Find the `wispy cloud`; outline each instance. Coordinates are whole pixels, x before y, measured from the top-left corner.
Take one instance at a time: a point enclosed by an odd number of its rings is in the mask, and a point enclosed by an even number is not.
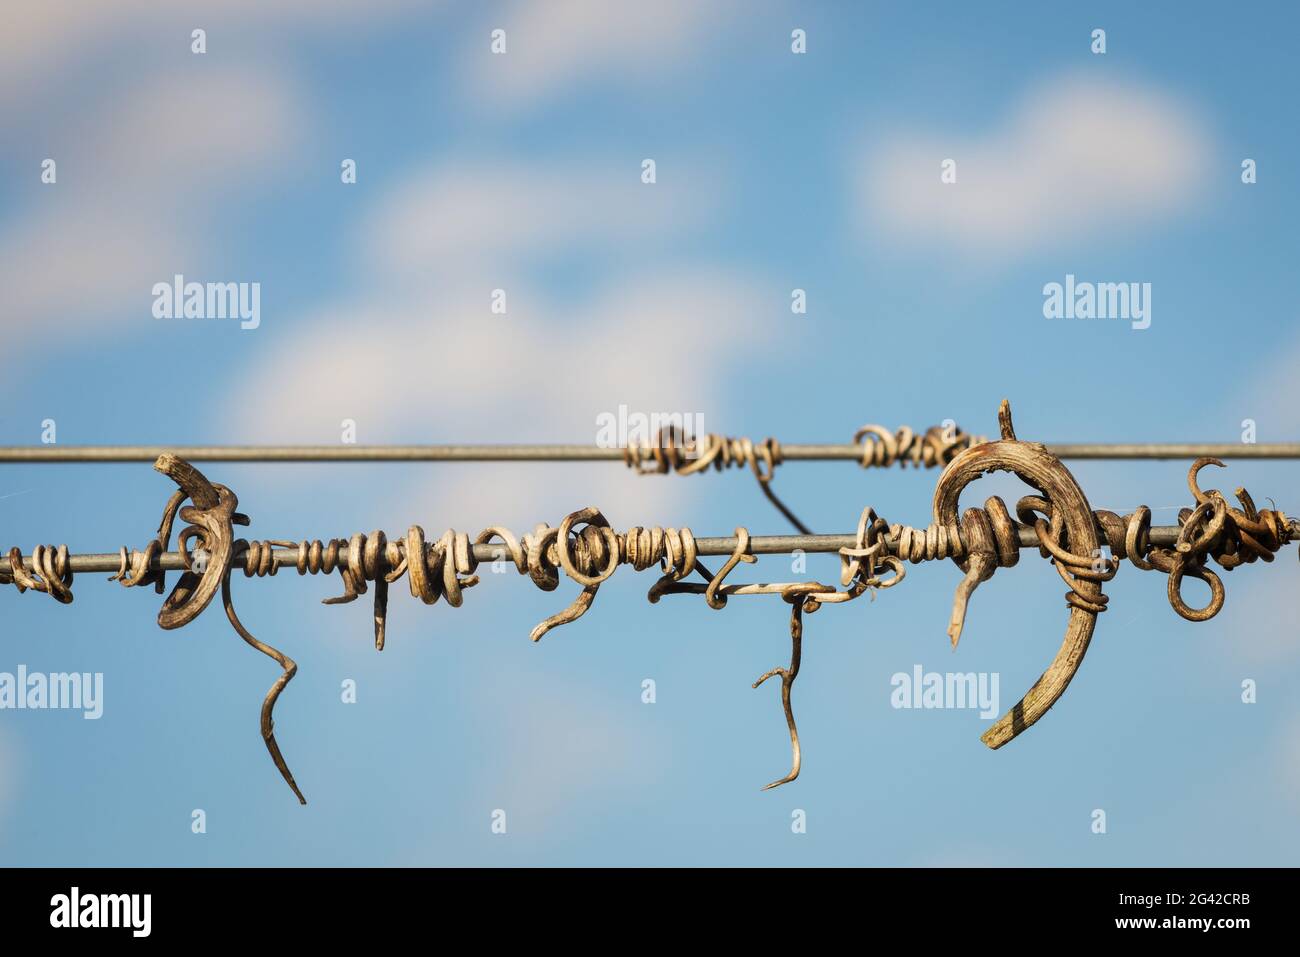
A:
[[[946,244],[972,256],[1018,257],[1040,244],[1053,244],[1119,227],[1129,231],[1190,208],[1200,191],[1209,162],[1209,137],[1192,110],[1177,100],[1137,84],[1069,76],[1054,81],[1024,97],[1000,125],[980,134],[961,136],[929,129],[887,131],[867,150],[860,181],[864,227],[879,238]],[[956,183],[941,182],[941,164],[950,158],[956,162]]]
[[[353,419],[367,441],[485,441],[508,436],[512,441],[595,442],[597,415],[627,405],[636,410],[698,413],[721,426],[725,380],[740,374],[743,362],[768,341],[760,305],[743,279],[725,273],[698,271],[652,281],[644,279],[612,287],[586,302],[557,302],[533,293],[525,315],[490,315],[487,291],[429,302],[404,300],[377,306],[354,303],[294,322],[297,333],[268,342],[220,398],[221,432],[233,441],[337,441],[342,419]],[[555,486],[520,481],[512,469],[506,488],[445,472],[413,477],[392,493],[412,502],[414,511],[436,503],[457,502],[455,522],[469,522],[488,498],[499,503],[490,521],[505,521],[499,502],[509,501],[511,514],[528,517],[527,528],[556,506]],[[608,516],[649,523],[683,483],[633,478],[613,464],[583,481],[583,501],[567,501],[566,511],[591,503],[606,508]],[[276,402],[263,403],[263,384],[276,382]]]
[[[729,33],[735,29],[738,5],[729,0],[702,3],[691,0],[660,0],[654,3],[609,3],[598,0],[552,0],[546,3],[518,2],[492,17],[481,34],[475,35],[461,56],[461,86],[478,102],[485,101],[517,109],[536,104],[598,75],[602,84],[653,83],[657,86],[672,78],[674,69],[715,45],[717,28]],[[495,29],[505,30],[507,46],[504,56],[490,52],[490,31]]]
[[[0,287],[6,291],[6,307],[0,314],[8,358],[39,339],[46,346],[108,331],[106,321],[128,304],[138,303],[140,316],[148,317],[152,283],[172,274],[189,255],[208,246],[203,231],[208,205],[221,185],[242,181],[286,143],[304,134],[301,120],[306,110],[294,86],[275,69],[242,68],[173,75],[161,74],[123,93],[110,110],[84,116],[76,132],[69,128],[56,183],[43,188],[38,201],[0,232]],[[71,160],[74,156],[94,164],[93,175]],[[166,135],[161,135],[159,117],[167,117]]]
[[[499,269],[557,255],[599,251],[615,244],[646,241],[686,232],[715,216],[720,208],[722,189],[707,160],[694,162],[690,178],[647,186],[640,181],[639,157],[612,158],[606,162],[566,157],[564,161],[510,162],[488,159],[457,159],[423,171],[397,187],[378,204],[364,229],[366,254],[374,265],[388,272],[420,276],[455,275],[476,261]]]
[[[343,419],[354,420],[365,441],[489,441],[492,436],[535,442],[595,442],[597,415],[625,406],[639,411],[693,413],[722,426],[727,382],[776,336],[775,309],[765,309],[749,276],[706,264],[674,265],[671,249],[650,258],[623,254],[604,280],[568,288],[562,297],[529,276],[538,257],[573,265],[596,251],[642,250],[648,234],[671,240],[687,236],[718,211],[718,202],[667,193],[586,162],[540,167],[526,163],[454,163],[420,172],[382,198],[358,234],[357,260],[362,264],[354,294],[322,310],[289,318],[267,337],[216,404],[217,430],[237,441],[336,442]],[[680,482],[630,482],[625,470],[612,466],[584,485],[583,500],[566,506],[630,504],[634,486],[648,508],[676,495]],[[417,504],[457,500],[457,522],[467,522],[485,496],[484,483],[444,473],[401,490]],[[534,510],[555,506],[554,489],[512,480],[509,488],[496,489],[516,513],[533,508],[528,525],[545,516]],[[506,289],[506,314],[491,311],[492,290]],[[276,382],[277,401],[263,404],[261,383]],[[644,510],[634,520],[651,521]]]
[[[94,47],[111,48],[130,40],[132,56],[154,57],[166,49],[188,53],[192,29],[203,28],[218,37],[246,36],[271,26],[291,25],[294,30],[350,31],[381,22],[388,15],[416,6],[415,0],[371,0],[363,5],[345,0],[283,0],[274,4],[255,0],[224,0],[215,4],[166,6],[147,0],[117,0],[112,4],[88,0],[46,0],[40,3],[10,5],[6,12],[6,29],[0,32],[0,104],[31,89],[33,85],[45,86],[52,72],[65,72],[88,59],[87,50]]]

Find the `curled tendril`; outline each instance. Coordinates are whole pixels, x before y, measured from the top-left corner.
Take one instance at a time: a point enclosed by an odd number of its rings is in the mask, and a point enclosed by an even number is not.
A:
[[[790,623],[791,657],[789,666],[773,668],[758,678],[751,686],[756,689],[769,679],[778,675],[781,679],[781,702],[791,741],[792,759],[791,771],[786,775],[764,786],[761,790],[769,790],[793,781],[798,777],[801,769],[801,746],[791,700],[794,683],[799,673],[801,662],[804,612],[814,612],[820,605],[814,598],[817,593],[834,592],[832,587],[814,583],[788,585],[782,592],[782,597],[791,607]]]
[[[259,640],[248,631],[237,616],[230,591],[230,571],[228,568],[221,582],[221,591],[223,606],[229,621],[241,638],[252,647],[275,660],[284,670],[266,695],[260,713],[260,731],[268,751],[276,767],[301,804],[307,803],[292,774],[288,767],[274,736],[273,709],[281,693],[297,672],[296,662],[275,648]],[[241,540],[235,546],[248,544]]]

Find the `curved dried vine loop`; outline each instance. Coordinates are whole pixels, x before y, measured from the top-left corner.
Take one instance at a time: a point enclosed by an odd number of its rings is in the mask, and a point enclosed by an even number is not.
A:
[[[757,557],[749,553],[750,535],[745,527],[735,527],[734,532],[737,542],[735,549],[716,575],[710,574],[704,566],[700,566],[702,573],[708,580],[705,592],[705,600],[709,607],[715,610],[720,610],[726,606],[728,600],[726,594],[718,594],[728,576],[740,563],[753,564],[757,562]]]
[[[1081,663],[1095,629],[1096,615],[1106,606],[1099,579],[1090,572],[1098,547],[1097,526],[1088,500],[1067,468],[1041,444],[1016,440],[1008,401],[1003,400],[999,412],[1002,439],[972,447],[954,458],[937,482],[932,514],[936,525],[955,526],[960,493],[968,484],[991,471],[1010,471],[1044,494],[1051,516],[1044,526],[1054,547],[1053,558],[1070,588],[1070,616],[1062,644],[1051,664],[1025,695],[981,736],[990,748],[999,748],[1033,725],[1062,695]],[[999,562],[998,540],[1008,532],[997,530],[1005,518],[969,508],[962,518],[961,530],[966,556],[955,560],[966,574],[955,595],[949,635],[955,644],[961,634],[968,600],[979,583],[991,577]]]
[[[248,518],[237,512],[238,500],[234,493],[224,486],[211,483],[193,466],[165,452],[157,460],[154,467],[174,480],[192,504],[179,509],[179,517],[188,524],[178,536],[178,547],[184,559],[186,570],[164,602],[157,619],[160,627],[167,630],[179,628],[192,621],[206,609],[220,587],[230,567],[234,540],[233,525],[248,525]],[[123,568],[116,577],[127,586],[141,584],[150,579],[144,574],[137,581],[133,567],[130,581],[123,578],[127,563],[124,557]],[[203,550],[202,560],[196,564],[188,547],[193,538]],[[169,516],[172,504],[169,500],[169,508],[164,513],[164,526],[170,531]]]

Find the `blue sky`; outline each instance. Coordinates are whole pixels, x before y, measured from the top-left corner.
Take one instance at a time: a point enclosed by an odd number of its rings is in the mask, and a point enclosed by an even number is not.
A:
[[[361,442],[593,442],[597,415],[619,407],[701,414],[712,431],[792,442],[844,442],[865,422],[995,433],[997,402],[1010,398],[1021,438],[1045,441],[1237,441],[1248,417],[1264,442],[1300,438],[1294,270],[1296,194],[1294,11],[1281,3],[1238,14],[1210,4],[999,5],[695,4],[346,4],[44,4],[20,13],[0,41],[0,363],[10,398],[0,413],[0,444],[35,444],[52,418],[61,444],[335,442],[350,418]],[[264,753],[255,722],[276,666],[242,644],[216,608],[176,633],[156,628],[157,596],[81,576],[69,607],[39,595],[0,594],[0,669],[104,672],[104,717],[90,722],[71,712],[0,712],[0,862],[11,864],[1164,864],[1294,864],[1300,755],[1293,555],[1234,572],[1220,616],[1192,625],[1169,610],[1162,576],[1124,567],[1077,680],[1039,725],[998,753],[983,747],[976,712],[893,710],[889,677],[901,670],[998,672],[1004,708],[1032,683],[1058,647],[1066,616],[1058,575],[1032,555],[979,588],[957,653],[944,635],[958,570],[949,563],[916,567],[899,588],[809,617],[795,702],[805,761],[796,784],[760,792],[790,761],[777,687],[749,683],[789,657],[785,606],[775,599],[736,599],[718,613],[688,596],[645,603],[652,574],[620,569],[586,617],[532,646],[528,629],[571,600],[572,582],[547,595],[519,577],[487,575],[457,609],[392,594],[387,650],[372,650],[368,603],[323,607],[337,580],[234,581],[236,604],[251,631],[295,657],[301,670],[277,705],[277,737],[310,804],[299,808]],[[209,466],[208,476],[235,489],[258,537],[292,539],[506,524],[521,532],[594,503],[617,525],[688,525],[700,535],[788,530],[744,472],[640,478],[616,466]],[[144,546],[170,490],[147,465],[19,467],[0,466],[0,546],[63,542],[82,552]],[[775,488],[816,531],[849,531],[866,503],[890,520],[925,525],[936,473],[787,463]],[[1188,502],[1184,462],[1070,464],[1095,508],[1151,505],[1164,523]],[[153,319],[151,287],[178,273],[202,281],[261,282],[261,326]],[[1079,280],[1151,283],[1152,326],[1044,319],[1043,285]],[[1300,513],[1296,463],[1235,463],[1213,483]],[[755,581],[791,577],[779,556],[742,572]],[[1023,493],[1002,476],[981,482],[966,498]],[[823,557],[807,573],[834,581],[836,562]],[[507,54],[489,53],[492,29],[506,30]],[[1258,704],[1240,703],[1242,680],[1258,682]],[[807,314],[790,313],[794,288],[807,290]],[[490,833],[493,810],[507,811],[508,834]],[[190,52],[193,28],[207,30],[207,53]],[[496,288],[508,292],[507,315],[488,309]],[[207,834],[191,833],[192,809],[207,812]],[[357,183],[340,183],[342,160],[356,160]],[[641,703],[642,679],[656,680],[657,703]],[[945,158],[957,161],[957,183],[939,182]],[[793,810],[807,812],[807,834],[790,833]],[[794,28],[807,31],[807,53],[790,52]],[[1094,28],[1106,30],[1106,54],[1089,51]],[[1240,181],[1245,158],[1257,161],[1258,183]],[[1107,811],[1108,833],[1090,831],[1095,808]],[[44,159],[56,159],[57,183],[40,182]]]

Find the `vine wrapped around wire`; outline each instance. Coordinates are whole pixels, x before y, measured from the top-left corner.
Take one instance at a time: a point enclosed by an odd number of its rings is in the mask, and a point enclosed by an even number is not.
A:
[[[374,588],[374,642],[379,651],[385,646],[389,586],[405,577],[413,598],[459,607],[480,580],[476,572],[483,547],[545,591],[556,590],[566,577],[581,588],[570,604],[532,628],[532,641],[582,617],[593,605],[600,587],[622,565],[661,571],[646,597],[653,603],[668,594],[701,594],[710,608],[720,611],[732,596],[778,594],[790,607],[790,666],[770,669],[753,686],[780,676],[782,708],[793,748],[791,771],[766,788],[794,781],[800,773],[802,753],[791,700],[802,657],[803,619],[825,604],[842,604],[904,581],[907,564],[950,558],[961,570],[947,631],[956,648],[973,593],[999,569],[1017,564],[1021,548],[1036,545],[1066,582],[1069,617],[1060,649],[1037,683],[981,736],[986,745],[998,749],[1034,724],[1061,697],[1083,661],[1099,615],[1109,604],[1101,586],[1115,576],[1123,558],[1142,569],[1166,574],[1168,600],[1177,614],[1191,621],[1208,620],[1222,608],[1226,594],[1220,577],[1206,566],[1211,559],[1225,571],[1272,556],[1298,535],[1297,525],[1276,509],[1258,509],[1248,492],[1238,487],[1234,506],[1216,489],[1201,490],[1197,479],[1205,466],[1224,466],[1219,459],[1199,458],[1189,468],[1188,484],[1195,506],[1181,510],[1173,547],[1153,545],[1150,508],[1142,507],[1125,516],[1092,508],[1068,468],[1041,444],[1017,440],[1008,402],[999,411],[1001,438],[991,442],[930,432],[921,437],[865,428],[864,464],[882,465],[908,457],[917,464],[946,464],[934,491],[931,523],[923,529],[888,523],[869,507],[862,510],[851,545],[839,548],[841,589],[815,581],[727,583],[737,566],[756,563],[747,529],[736,528],[734,549],[715,575],[700,561],[696,538],[689,528],[638,527],[617,533],[596,507],[572,511],[555,528],[542,523],[521,537],[498,525],[473,536],[450,530],[431,540],[418,524],[392,540],[381,531],[313,541],[235,539],[234,527],[249,525],[234,493],[171,454],[161,455],[154,466],[178,485],[165,506],[157,534],[142,550],[120,549],[118,571],[110,578],[127,587],[153,586],[160,595],[166,590],[161,564],[178,517],[184,524],[176,540],[183,571],[158,613],[159,627],[176,630],[197,618],[220,592],[229,623],[245,642],[277,662],[282,672],[263,700],[259,726],[268,752],[290,789],[306,803],[274,737],[273,707],[298,670],[295,661],[249,633],[234,610],[230,579],[236,566],[248,577],[272,576],[284,565],[303,575],[339,572],[343,594],[324,599],[326,604],[350,603]],[[0,583],[49,595],[63,604],[73,601],[73,556],[62,546],[38,546],[27,559],[14,547],[0,566]],[[694,469],[749,460],[764,487],[781,455],[772,440],[760,447],[710,436]],[[1014,517],[999,497],[957,514],[961,491],[991,471],[1012,471],[1039,493],[1018,500]],[[1201,609],[1188,605],[1180,592],[1187,576],[1207,582],[1212,597]]]

